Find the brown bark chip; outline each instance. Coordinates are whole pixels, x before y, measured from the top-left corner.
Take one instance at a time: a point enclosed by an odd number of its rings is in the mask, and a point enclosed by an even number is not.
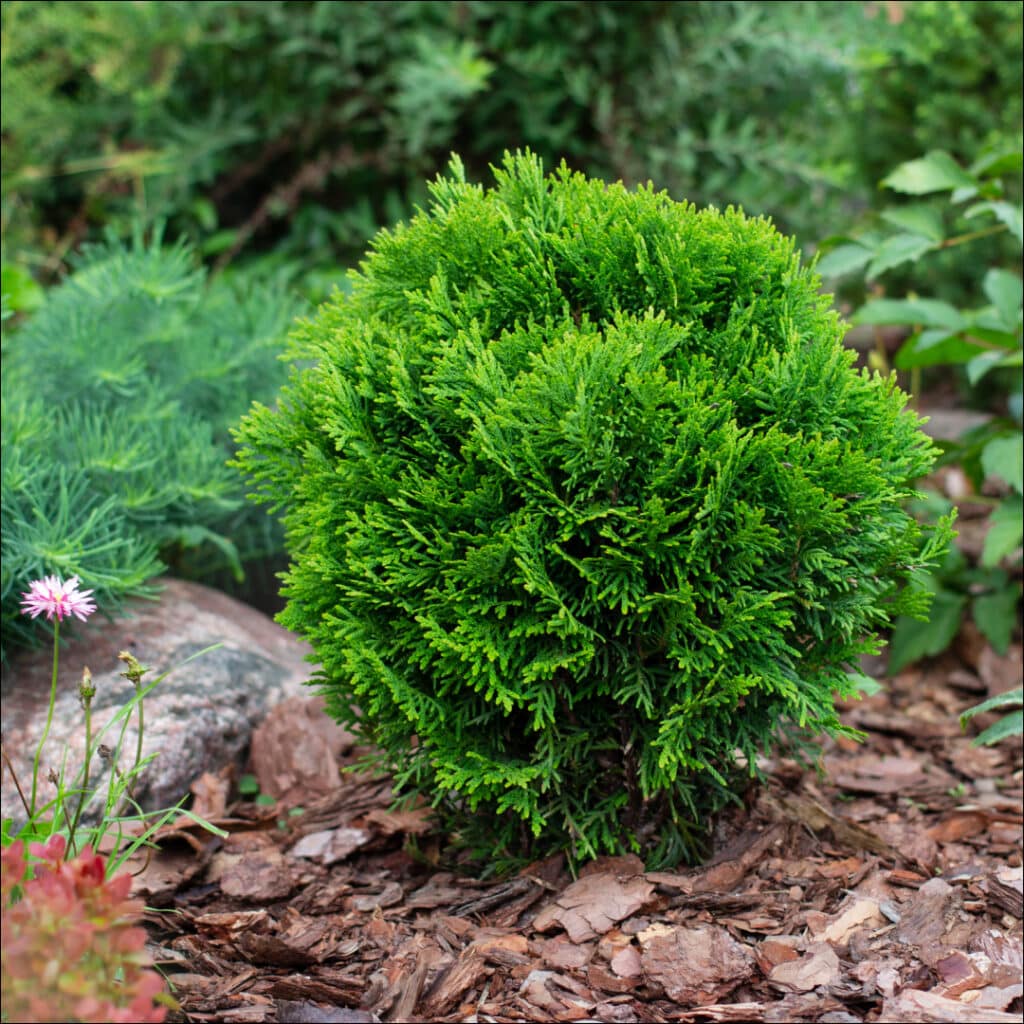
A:
[[[685,1006],[717,1002],[736,989],[754,974],[756,965],[751,951],[732,937],[726,929],[713,925],[678,926],[652,935],[642,932],[639,937],[642,944],[641,962],[645,979],[660,986],[669,998]]]
[[[619,1024],[736,1022],[850,1024],[910,1021],[1019,1022],[1022,1003],[1021,847],[1022,755],[1019,743],[980,750],[958,732],[957,714],[979,700],[982,687],[1003,685],[994,672],[1004,664],[978,654],[987,681],[963,687],[963,664],[951,654],[892,679],[869,701],[840,708],[844,723],[869,727],[864,744],[825,740],[826,775],[783,757],[762,765],[769,781],[756,798],[717,817],[706,864],[650,873],[636,856],[598,858],[571,880],[559,855],[503,879],[459,858],[425,807],[394,810],[391,780],[366,774],[342,773],[333,793],[294,792],[303,810],[291,816],[244,801],[225,807],[227,772],[196,778],[195,806],[229,834],[214,837],[183,818],[164,831],[135,883],[149,903],[179,911],[147,917],[153,955],[171,980],[188,1021],[341,1020],[435,1022],[596,1021]],[[355,748],[335,760],[344,769],[363,753]]]
[[[253,733],[251,744],[251,758],[261,791],[289,805],[297,805],[334,791],[344,784],[338,769],[338,757],[354,745],[354,739],[348,731],[333,722],[325,713],[323,698],[294,697],[280,703]]]
[[[573,942],[581,943],[592,940],[609,931],[614,925],[637,912],[650,901],[654,893],[654,886],[641,876],[623,880],[610,873],[600,872],[586,875],[570,885],[550,904],[539,912],[532,923],[536,931],[547,931],[559,926],[564,928]]]
[[[808,992],[817,988],[827,988],[838,983],[840,979],[840,964],[838,956],[827,942],[817,942],[811,944],[804,955],[797,959],[781,963],[771,970],[769,977],[772,983],[785,990],[796,992]]]

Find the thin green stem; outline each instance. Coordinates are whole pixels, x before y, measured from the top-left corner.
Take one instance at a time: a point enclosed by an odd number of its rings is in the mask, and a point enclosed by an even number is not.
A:
[[[56,699],[59,657],[59,636],[60,620],[58,616],[54,622],[54,648],[51,689],[47,717],[43,733],[37,748],[33,764],[31,798],[29,812],[30,821],[34,821],[36,808],[38,776],[42,750],[51,729]]]
[[[69,826],[68,848],[70,857],[75,855],[74,838],[84,804],[89,791],[90,771],[92,752],[91,699],[84,702],[85,724],[85,757],[81,789],[73,818]]]
[[[118,813],[123,814],[128,809],[128,805],[133,801],[135,785],[138,777],[137,770],[142,760],[142,755],[144,731],[144,699],[140,696],[138,702],[138,726],[135,757],[133,767],[124,785],[124,792],[119,807]],[[137,692],[141,692],[141,679],[133,680]]]
[[[132,776],[133,780],[130,791],[133,795],[134,789],[134,780],[137,776],[135,774],[142,760],[144,729],[144,698],[140,695],[138,702],[138,729],[135,758],[133,767]],[[141,680],[137,685],[137,689],[141,691]]]

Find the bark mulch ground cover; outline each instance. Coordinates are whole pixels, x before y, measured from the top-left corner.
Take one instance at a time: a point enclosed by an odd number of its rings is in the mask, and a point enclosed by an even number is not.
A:
[[[509,879],[450,869],[426,810],[392,811],[388,781],[349,773],[334,792],[309,803],[233,801],[231,771],[196,780],[194,809],[230,833],[223,841],[183,823],[169,832],[135,883],[149,907],[150,948],[181,1005],[180,1021],[389,1021],[818,1022],[895,1021],[1019,1022],[1022,1004],[1022,761],[1019,741],[978,749],[961,732],[956,715],[988,695],[1019,684],[1021,645],[1000,657],[969,627],[952,652],[886,680],[882,692],[845,707],[845,720],[868,734],[865,743],[829,742],[819,771],[782,758],[764,765],[769,780],[717,823],[712,857],[701,868],[649,873],[638,857],[604,858],[586,866],[574,881],[560,858],[536,863]],[[289,756],[300,757],[307,716],[296,714],[294,742],[275,745],[273,770],[287,772]]]

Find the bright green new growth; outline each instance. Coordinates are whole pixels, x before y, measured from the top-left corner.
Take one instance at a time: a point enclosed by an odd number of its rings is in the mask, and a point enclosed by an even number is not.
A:
[[[284,509],[292,560],[281,621],[314,644],[330,711],[379,745],[404,789],[429,795],[475,848],[500,856],[565,849],[575,858],[641,849],[653,865],[693,855],[700,830],[782,730],[806,737],[842,731],[832,696],[855,691],[847,671],[897,613],[925,613],[928,597],[903,588],[911,572],[948,545],[948,523],[928,541],[900,505],[935,454],[893,380],[853,371],[838,319],[817,291],[818,281],[769,222],[674,202],[649,188],[632,191],[561,170],[549,178],[530,154],[507,158],[491,191],[465,182],[460,162],[431,188],[434,204],[405,226],[378,235],[348,297],[338,297],[295,334],[293,357],[316,362],[296,370],[276,409],[257,406],[239,430],[240,464],[259,481],[261,497]]]

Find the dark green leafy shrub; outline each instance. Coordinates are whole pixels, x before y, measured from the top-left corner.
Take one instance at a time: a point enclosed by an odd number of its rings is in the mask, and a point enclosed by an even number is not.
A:
[[[840,145],[832,159],[849,161],[847,187],[853,212],[864,202],[883,213],[892,242],[870,264],[869,277],[885,272],[889,293],[910,291],[921,285],[905,262],[928,250],[929,292],[963,305],[975,299],[985,267],[1016,260],[1019,251],[1008,234],[980,238],[971,245],[969,260],[960,252],[935,244],[934,225],[948,220],[949,206],[932,202],[910,187],[896,195],[875,187],[895,166],[936,151],[948,155],[954,171],[966,166],[973,173],[992,178],[985,157],[1021,147],[1024,8],[1020,4],[991,0],[918,0],[898,6],[898,24],[886,25],[884,16],[874,16],[879,42],[860,51],[861,70],[836,115],[843,129],[829,136],[826,147]],[[1003,166],[1004,201],[1021,204],[1020,173],[1007,175]],[[866,296],[849,278],[838,292],[858,305]]]
[[[571,0],[531,3],[264,0],[96,2],[92,0],[4,0],[4,229],[9,251],[30,247],[50,271],[88,229],[144,211],[171,219],[175,230],[194,232],[210,259],[225,260],[275,245],[273,259],[328,266],[356,259],[377,227],[407,215],[429,176],[458,148],[472,175],[484,176],[495,151],[527,144],[551,162],[564,158],[587,173],[636,183],[651,176],[703,202],[733,200],[772,210],[793,228],[818,224],[824,200],[837,197],[843,170],[822,158],[821,124],[842,124],[832,113],[857,67],[855,41],[877,30],[854,4]]]
[[[883,210],[850,236],[842,237],[817,266],[826,279],[861,271],[889,294],[872,298],[852,314],[853,323],[874,328],[899,327],[908,333],[893,362],[898,370],[909,371],[913,391],[920,391],[922,375],[937,372],[959,378],[965,402],[977,403],[993,415],[954,442],[944,442],[940,465],[959,465],[978,497],[994,505],[979,562],[973,565],[962,552],[954,549],[934,572],[919,574],[918,583],[935,594],[929,621],[900,617],[894,625],[888,670],[894,673],[920,658],[941,653],[955,640],[967,610],[998,653],[1005,653],[1019,624],[1021,542],[1024,535],[1024,438],[1022,434],[1024,329],[1022,309],[1021,255],[1024,233],[1018,183],[1024,158],[1019,144],[985,150],[965,167],[941,150],[896,166],[880,183],[895,193],[913,196],[916,202]],[[955,304],[939,285],[934,261],[944,255],[955,256],[963,271],[956,277],[977,282],[962,304]],[[933,493],[920,511],[934,516],[950,510],[951,501]],[[978,245],[1001,239],[1002,259],[994,260]]]
[[[281,621],[310,640],[322,665],[322,684],[331,712],[379,745],[404,789],[428,794],[476,848],[500,855],[567,848],[575,858],[641,848],[665,864],[693,852],[701,828],[780,733],[841,732],[832,694],[855,692],[847,670],[896,614],[923,614],[928,598],[903,587],[911,570],[933,558],[949,541],[946,522],[929,541],[900,505],[935,454],[893,380],[855,372],[841,342],[842,326],[788,242],[767,221],[679,204],[647,187],[634,192],[562,170],[546,179],[538,159],[508,157],[492,191],[465,183],[460,162],[431,186],[433,205],[407,225],[378,235],[348,298],[340,296],[294,334],[293,358],[317,362],[295,372],[276,409],[259,406],[242,422],[240,464],[259,481],[262,497],[283,508],[291,561]]]
[[[271,397],[285,376],[277,357],[296,304],[276,285],[256,279],[207,281],[188,248],[136,241],[130,248],[114,243],[92,248],[66,283],[48,292],[42,306],[22,324],[4,330],[2,398],[2,601],[3,647],[31,642],[46,626],[20,616],[17,602],[30,581],[48,574],[79,575],[105,611],[116,611],[124,595],[145,592],[147,581],[169,564],[177,573],[202,577],[226,567],[239,576],[243,562],[278,551],[281,538],[269,518],[245,505],[241,478],[226,465],[229,426],[256,396]]]
[[[862,183],[871,186],[896,165],[932,149],[942,148],[964,163],[974,158],[982,148],[1004,138],[1020,139],[1022,115],[1022,81],[1024,26],[1021,4],[998,0],[921,0],[900,5],[900,22],[894,26],[876,26],[884,47],[877,60],[866,66],[857,89],[848,98],[845,109],[849,139]]]

